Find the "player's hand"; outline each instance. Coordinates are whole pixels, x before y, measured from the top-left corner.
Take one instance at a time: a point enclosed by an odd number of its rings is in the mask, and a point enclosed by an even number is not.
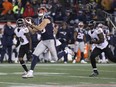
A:
[[[29,49],[28,54],[32,55],[32,50],[30,50]]]
[[[26,24],[31,25],[32,25],[32,21],[31,18],[25,18],[25,20]]]
[[[93,39],[90,41],[90,44],[94,44],[96,41],[97,40]]]

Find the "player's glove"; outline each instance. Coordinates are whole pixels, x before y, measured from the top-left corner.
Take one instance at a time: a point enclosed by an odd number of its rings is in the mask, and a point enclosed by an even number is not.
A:
[[[96,39],[92,39],[90,42],[90,44],[94,44],[96,41]]]
[[[32,53],[32,50],[29,50],[28,52],[28,56],[29,54],[31,57]]]
[[[32,19],[30,18],[25,18],[26,25],[27,24],[31,26],[32,24]]]

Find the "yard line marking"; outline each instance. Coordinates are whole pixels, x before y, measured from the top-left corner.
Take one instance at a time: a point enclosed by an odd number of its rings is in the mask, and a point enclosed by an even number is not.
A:
[[[36,85],[34,84],[21,83],[9,82],[0,82],[1,84],[5,84],[14,85]]]
[[[6,73],[0,73],[0,75],[9,75]]]
[[[90,63],[86,64],[82,64],[78,63],[74,64],[64,64],[58,63],[60,64],[51,63],[53,64],[49,63],[51,64],[43,63],[39,63],[35,66],[91,66],[91,64]],[[6,67],[15,66],[20,66],[20,64],[0,64],[0,66],[5,66],[3,67],[8,66]],[[114,63],[110,63],[112,64],[96,64],[99,66],[114,66],[114,68],[116,64]],[[30,64],[27,64],[27,66],[30,66]]]
[[[49,85],[49,83],[45,85],[41,84],[40,85],[34,84],[20,83],[6,82],[0,82],[1,84],[5,84],[10,85],[7,87],[116,87],[116,84],[91,84],[93,83],[85,84],[87,83],[83,84],[85,83],[73,85],[59,85],[57,84]]]
[[[66,74],[69,74],[67,77],[78,78],[91,78],[93,77],[85,76],[78,76],[72,75],[74,76],[70,75],[70,73],[61,73],[47,72],[35,72],[34,75],[38,75],[49,76],[58,76],[65,77]],[[23,73],[21,72],[15,72],[13,73],[1,73],[0,75],[10,75],[8,74],[13,75],[21,75]],[[98,79],[104,79],[102,80],[106,79],[108,80],[112,80],[116,79],[116,78],[112,78],[102,77],[94,77]]]
[[[69,77],[78,78],[76,77],[81,78],[87,78],[91,79],[89,78],[93,79],[98,78],[96,79],[101,79],[105,80],[103,79],[111,80],[115,80],[116,78],[112,78],[102,77],[95,77],[83,76],[67,76]]]
[[[60,73],[48,72],[34,72],[34,75],[60,75],[69,74],[67,73]],[[9,74],[17,74],[15,75],[19,74],[22,74],[22,72],[16,72],[12,73]]]
[[[52,70],[64,70],[73,71],[71,70],[80,71],[78,70],[85,71],[90,71],[92,69],[89,70],[81,69],[75,68],[77,69],[73,69],[69,68],[71,69],[65,68],[61,69],[60,67],[59,69],[57,68],[58,69],[54,68],[49,67],[51,68],[42,67],[42,69],[48,70],[52,69],[50,70],[54,69]],[[116,71],[103,70],[99,70],[105,72],[116,72]]]

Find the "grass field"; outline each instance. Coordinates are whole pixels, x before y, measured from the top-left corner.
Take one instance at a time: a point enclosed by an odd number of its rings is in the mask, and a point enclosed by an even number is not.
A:
[[[0,87],[116,87],[116,64],[97,64],[100,75],[97,77],[89,77],[92,71],[91,66],[90,64],[37,64],[34,74],[34,78],[23,79],[21,76],[21,75],[23,71],[22,66],[21,68],[20,64],[0,64]],[[30,65],[31,64],[26,65],[29,67]]]

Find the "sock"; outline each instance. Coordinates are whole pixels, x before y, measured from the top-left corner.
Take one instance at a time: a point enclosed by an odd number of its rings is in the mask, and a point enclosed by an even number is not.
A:
[[[36,65],[39,60],[39,58],[35,55],[33,55],[32,58],[31,66],[30,70],[34,70],[34,69]]]
[[[66,52],[64,55],[64,62],[67,62],[68,61],[67,54]]]
[[[97,68],[93,68],[93,72],[98,73],[98,72]]]
[[[25,71],[28,72],[27,66],[26,66],[24,61],[22,60],[21,59],[20,63]]]
[[[65,52],[64,51],[60,51],[58,54],[58,60],[62,58],[65,54]]]
[[[75,60],[75,59],[77,55],[77,53],[75,52],[73,60]]]
[[[85,53],[81,52],[81,60],[84,60],[84,54]]]

